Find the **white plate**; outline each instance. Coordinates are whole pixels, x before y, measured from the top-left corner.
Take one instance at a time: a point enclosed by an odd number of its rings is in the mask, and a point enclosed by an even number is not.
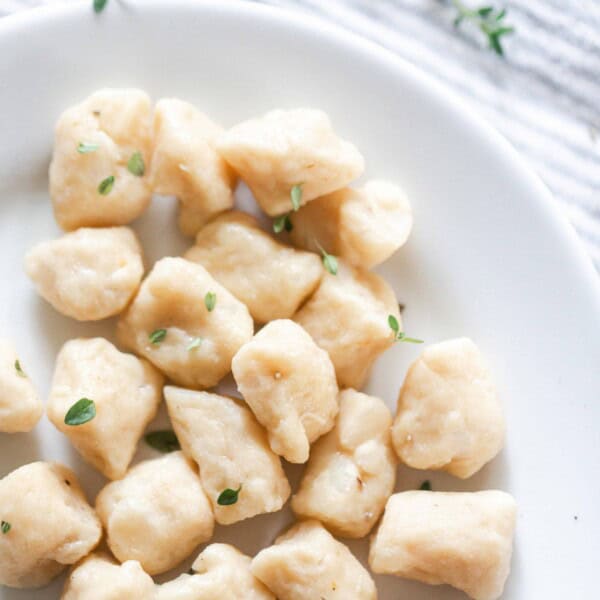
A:
[[[381,269],[405,305],[406,331],[432,342],[463,334],[473,337],[493,364],[508,416],[508,442],[502,455],[467,483],[442,475],[400,469],[397,489],[411,489],[428,477],[436,490],[500,488],[512,492],[520,504],[513,570],[503,598],[521,600],[597,597],[597,572],[600,550],[600,294],[595,272],[554,206],[548,192],[505,141],[430,79],[376,46],[304,16],[261,7],[249,3],[111,0],[104,14],[93,15],[90,0],[78,7],[38,11],[0,21],[0,322],[3,333],[17,340],[23,363],[44,395],[48,390],[55,356],[63,341],[79,335],[112,335],[114,323],[78,324],[57,314],[37,296],[22,270],[22,256],[34,242],[58,235],[48,199],[46,173],[52,146],[52,127],[61,110],[102,86],[140,86],[156,97],[176,96],[193,102],[227,126],[275,107],[315,106],[328,111],[338,131],[359,146],[367,159],[367,176],[381,176],[402,182],[412,198],[416,223],[410,243]],[[86,466],[45,418],[31,435],[0,435],[0,475],[37,458],[62,460],[76,467],[92,499],[103,479]],[[188,243],[176,233],[172,201],[157,201],[137,225],[150,260],[180,252]],[[249,554],[268,544],[291,517],[287,512],[217,529],[215,539],[233,542]],[[392,408],[407,366],[419,349],[400,343],[377,363],[369,388]],[[460,592],[387,577],[376,577],[381,600],[404,598],[423,600],[464,598]],[[0,590],[1,600],[58,598],[61,580],[38,592]],[[363,558],[366,542],[350,544]]]

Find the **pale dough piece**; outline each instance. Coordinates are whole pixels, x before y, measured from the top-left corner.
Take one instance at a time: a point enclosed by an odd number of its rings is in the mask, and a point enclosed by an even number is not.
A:
[[[475,600],[495,600],[500,598],[509,573],[516,516],[516,503],[508,493],[497,491],[467,492],[454,492],[409,491],[393,495],[388,501],[382,521],[376,534],[371,541],[369,564],[375,573],[396,575],[434,585],[447,584],[464,591]]]
[[[202,226],[215,215],[234,206],[233,189],[236,183],[234,173],[215,149],[216,139],[223,129],[189,103],[173,98],[159,100],[154,110],[154,144],[151,179],[155,193],[177,196],[180,202],[179,227],[185,235],[194,236]]]
[[[279,511],[291,493],[279,458],[269,448],[266,433],[257,422],[249,409],[240,402],[230,398],[207,392],[197,392],[167,385],[163,391],[171,421],[184,452],[198,463],[202,484],[213,507],[216,521],[221,524],[230,524],[256,515]],[[241,487],[237,502],[230,505],[219,505],[217,501],[221,493],[227,489],[236,490]]]
[[[293,318],[305,329],[319,346],[328,352],[335,367],[339,386],[360,389],[366,381],[372,365],[379,355],[394,343],[393,334],[388,323],[388,316],[393,314],[401,325],[398,305],[393,290],[380,276],[364,270],[345,265],[340,260],[337,275],[325,274],[319,287],[315,293]]]
[[[297,324],[289,320],[277,320],[269,323],[258,332],[251,341],[244,345],[235,356],[232,363],[232,370],[238,389],[260,423],[266,428],[272,450],[290,462],[303,463],[308,460],[310,444],[333,427],[338,408],[335,370],[327,353],[316,345],[310,336]]]
[[[319,251],[318,243],[329,253],[337,256],[354,265],[369,269],[374,267],[385,261],[405,243],[411,231],[413,222],[411,208],[404,192],[400,187],[383,180],[372,180],[359,189],[345,188],[314,200],[291,215],[293,226],[291,238],[295,245],[313,251]]]
[[[57,576],[67,565],[74,564],[94,549],[100,540],[102,533],[101,524],[93,509],[88,503],[75,475],[70,469],[58,463],[36,462],[22,466],[0,480],[0,520],[11,525],[6,533],[0,533],[0,585],[19,588],[34,588],[44,586]]]
[[[137,561],[128,560],[122,564],[116,563],[107,553],[93,553],[74,567],[67,579],[60,600],[155,600],[155,586],[151,577],[145,573]]]
[[[230,371],[232,358],[239,348],[253,336],[253,322],[245,305],[214,279],[202,266],[180,258],[163,258],[157,262],[142,284],[138,294],[118,323],[118,336],[122,344],[148,359],[174,382],[187,387],[206,388],[214,386]],[[205,300],[208,293],[215,294],[215,303],[212,312],[207,308]],[[153,343],[151,337],[153,333],[163,329],[167,331],[163,339]]]
[[[249,186],[262,209],[272,217],[292,210],[290,193],[293,186],[302,184],[302,204],[343,187],[361,175],[364,169],[364,159],[354,146],[336,135],[326,114],[319,110],[302,108],[290,110],[273,110],[262,117],[248,120],[235,126],[223,134],[218,141],[218,150]]]
[[[54,240],[39,243],[28,252],[25,258],[25,270],[34,283],[39,294],[60,313],[81,321],[99,320],[118,314],[126,307],[138,288],[144,271],[141,246],[134,232],[126,227],[82,228]]]
[[[458,338],[429,346],[410,367],[399,395],[397,412],[392,431],[393,444],[398,455],[405,464],[417,469],[441,469],[461,478],[469,478],[497,455],[503,446],[505,430],[504,416],[490,372],[477,346],[469,338]]]
[[[315,254],[294,249],[279,243],[260,228],[257,221],[250,215],[237,211],[230,211],[216,218],[198,233],[195,245],[186,252],[184,257],[205,267],[211,275],[247,306],[254,319],[262,323],[281,318],[290,318],[317,287],[323,273],[322,261]]]
[[[62,113],[56,125],[54,150],[49,172],[51,197],[57,222],[64,230],[73,230],[82,227],[97,227],[127,224],[137,218],[147,207],[151,199],[151,191],[148,177],[135,175],[127,169],[128,162],[134,153],[141,152],[146,168],[149,164],[152,144],[150,98],[142,91],[134,89],[104,89],[96,92],[81,103],[71,107]],[[101,183],[111,176],[115,178],[112,188],[107,194],[100,194],[99,187]],[[97,150],[81,154],[77,149],[80,143],[97,145]]]
[[[170,582],[157,586],[156,600],[276,600],[274,595],[256,578],[252,574],[250,569],[251,559],[232,546],[227,544],[218,543],[207,546],[193,564],[192,569],[196,573],[182,575]]]
[[[38,422],[43,412],[43,405],[26,371],[26,366],[21,363],[16,350],[11,341],[0,337],[0,432],[8,433],[27,432],[32,430]]]
[[[259,579],[277,596],[278,600],[302,600],[327,598],[327,600],[376,600],[377,592],[372,578],[346,546],[333,538],[329,532],[318,522],[310,520],[296,524],[276,540],[274,545],[259,552],[252,562],[252,572]]]
[[[50,421],[67,436],[72,444],[85,460],[110,479],[117,479],[124,476],[135,452],[137,444],[145,428],[155,415],[161,399],[162,376],[146,361],[120,351],[104,338],[70,340],[65,343],[58,355],[47,410]],[[65,416],[69,409],[83,397],[95,402],[96,416],[85,424],[74,426],[65,424]]]
[[[299,490],[292,499],[292,508],[299,517],[317,519],[335,534],[343,537],[360,538],[366,536],[379,518],[394,487],[396,475],[396,458],[391,447],[390,428],[392,418],[389,410],[379,398],[348,389],[339,394],[340,409],[334,429],[315,444],[301,482]]]
[[[214,522],[211,506],[203,490],[196,468],[179,452],[173,452],[163,457],[142,462],[131,468],[123,479],[110,483],[101,490],[96,500],[96,509],[106,531],[108,545],[119,561],[138,560],[144,570],[151,575],[163,573],[179,564],[199,545],[212,537]]]

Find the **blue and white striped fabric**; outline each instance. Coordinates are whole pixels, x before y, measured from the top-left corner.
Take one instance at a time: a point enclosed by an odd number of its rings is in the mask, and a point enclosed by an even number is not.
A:
[[[600,2],[596,0],[506,0],[507,21],[516,28],[515,34],[504,38],[505,57],[501,58],[485,49],[485,42],[478,32],[465,26],[458,30],[453,27],[455,12],[449,0],[248,0],[305,11],[336,23],[379,43],[418,66],[451,88],[498,129],[516,146],[554,193],[568,219],[573,224],[596,266],[600,271]],[[62,0],[0,0],[0,16],[41,4],[57,3]],[[470,0],[480,6],[483,0]]]

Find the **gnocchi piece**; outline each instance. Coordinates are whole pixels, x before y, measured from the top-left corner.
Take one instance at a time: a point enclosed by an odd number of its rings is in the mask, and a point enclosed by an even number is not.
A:
[[[291,110],[273,110],[262,117],[248,120],[233,127],[219,138],[217,148],[225,159],[249,186],[262,209],[270,216],[282,214],[292,210],[291,189],[300,184],[302,192],[299,204],[304,204],[318,197],[343,187],[361,175],[364,169],[364,158],[352,144],[339,138],[333,130],[328,116],[322,111],[304,108]]]
[[[41,296],[46,300],[60,313],[81,321],[100,320],[117,314],[125,308],[138,288],[144,271],[141,246],[134,232],[126,227],[107,228],[83,228],[55,240],[40,243],[29,251],[25,259],[25,269]]]
[[[461,478],[468,478],[496,456],[503,447],[505,428],[503,413],[490,372],[477,346],[466,337],[442,342],[428,347],[410,367],[399,395],[397,414],[392,429],[392,436],[394,447],[401,461],[411,467],[421,469],[441,469]]]
[[[180,204],[179,227],[185,235],[194,236],[202,226],[215,215],[234,206],[233,189],[235,185],[235,176],[231,169],[215,149],[216,139],[222,131],[220,127],[189,103],[173,98],[168,98],[158,101],[154,113],[154,149],[152,157],[151,177],[154,191],[161,194],[178,196]]]
[[[296,250],[279,243],[261,229],[255,219],[249,215],[238,211],[230,211],[218,217],[199,232],[195,245],[186,252],[185,259],[202,264],[217,280],[246,305],[255,320],[262,323],[279,318],[290,318],[317,287],[322,276],[323,268],[320,259],[315,254]]]
[[[106,532],[108,545],[119,561],[138,560],[144,570],[151,575],[162,573],[174,567],[187,557],[196,546],[212,537],[214,520],[211,507],[202,487],[197,471],[180,452],[174,452],[161,458],[145,461],[132,468],[123,479],[110,483],[101,490],[96,501],[96,509]]]
[[[279,459],[269,448],[266,434],[257,422],[248,408],[234,399],[207,392],[198,392],[170,386],[163,388],[170,419],[184,452],[199,464],[202,484],[212,505],[216,521],[221,524],[230,524],[259,514],[279,511],[289,496],[290,488]],[[237,500],[230,504],[219,504],[218,499],[225,490],[237,490]]]
[[[207,388],[216,385],[230,370],[232,358],[240,347],[253,337],[253,322],[246,307],[214,279],[202,266],[180,258],[164,258],[159,260],[143,282],[136,297],[126,312],[121,316],[118,326],[118,337],[124,345],[146,358],[176,383],[193,388]]]
[[[292,508],[298,517],[317,519],[335,534],[345,537],[358,538],[366,536],[379,518],[394,488],[396,473],[396,459],[391,446],[390,434],[391,414],[381,399],[348,389],[340,392],[340,410],[335,428],[316,443],[313,449],[298,492],[292,499]]]
[[[64,344],[58,355],[47,410],[49,419],[69,440],[85,460],[110,479],[117,479],[124,476],[136,450],[136,446],[146,426],[156,414],[161,398],[162,376],[147,362],[129,354],[122,353],[104,338],[73,339]],[[94,418],[81,425],[69,425],[65,423],[66,414],[72,406],[82,398],[93,400],[96,413]]]
[[[398,306],[394,293],[388,284],[376,274],[349,266],[339,262],[337,275],[325,274],[319,287],[315,293],[293,318],[305,329],[319,346],[328,352],[336,371],[338,384],[341,388],[348,387],[360,389],[366,381],[372,365],[378,356],[393,344],[393,333],[388,324],[388,315],[394,315],[401,324]]]
[[[9,340],[0,338],[0,432],[8,433],[27,432],[32,430],[39,420],[43,412],[42,403],[31,381],[22,366],[15,348]]]
[[[251,559],[229,544],[210,544],[198,557],[191,567],[194,574],[185,574],[172,581],[157,587],[156,600],[232,600],[276,600],[274,595],[257,579],[253,576],[250,569]]]
[[[116,563],[111,557],[104,553],[93,553],[78,564],[71,572],[66,582],[60,600],[155,600],[155,586],[151,577],[145,573],[137,561],[129,560],[121,564]]]
[[[134,89],[104,89],[94,93],[81,103],[71,107],[61,114],[56,126],[54,150],[49,172],[51,196],[56,220],[63,229],[68,231],[83,227],[100,227],[126,224],[137,218],[147,207],[151,199],[151,190],[144,172],[150,158],[152,141],[151,128],[151,101],[144,92]]]
[[[372,180],[360,189],[345,188],[314,200],[297,212],[291,214],[293,228],[290,236],[294,244],[300,247],[319,252],[319,244],[328,252],[343,259],[351,264],[368,269],[375,267],[387,259],[406,242],[412,228],[413,220],[410,205],[403,190],[394,184],[380,180]]]
[[[505,492],[495,491],[449,493],[424,491],[410,491],[393,495],[388,501],[382,521],[376,534],[371,540],[369,563],[375,573],[396,575],[434,585],[448,584],[463,591],[476,600],[497,600],[501,595],[509,573],[516,514],[516,505],[513,498]]]
[[[281,600],[305,600],[309,598],[347,599],[358,600],[376,600],[377,594],[374,582],[368,573],[345,545],[334,539],[331,535],[319,522],[311,520],[296,524],[276,540],[274,545],[259,552],[252,562],[252,572],[259,579]]]
[[[266,428],[271,449],[290,462],[303,463],[308,460],[311,443],[332,428],[338,411],[336,375],[327,353],[316,345],[312,339],[299,325],[289,320],[277,320],[269,323],[256,334],[253,339],[242,347],[235,356],[232,363],[232,370],[238,389],[260,423]]]
[[[10,473],[0,480],[0,516],[2,531],[0,535],[0,585],[18,588],[34,588],[44,586],[57,576],[67,565],[74,564],[94,549],[100,540],[102,532],[100,523],[93,509],[88,503],[75,475],[69,468],[57,463],[35,462],[23,466]]]

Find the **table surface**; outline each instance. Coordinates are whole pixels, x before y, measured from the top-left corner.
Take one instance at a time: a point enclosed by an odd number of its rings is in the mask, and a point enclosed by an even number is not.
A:
[[[575,228],[595,265],[600,271],[600,3],[595,0],[509,0],[502,3],[507,9],[506,21],[515,27],[515,34],[504,38],[505,56],[501,57],[488,50],[483,36],[467,24],[458,29],[452,26],[456,11],[449,0],[285,0],[245,0],[260,2],[308,12],[334,22],[381,44],[419,67],[455,91],[467,103],[507,137],[551,189],[565,215]],[[0,17],[45,4],[73,3],[81,0],[1,0]],[[478,0],[464,3],[480,6],[485,3]]]

